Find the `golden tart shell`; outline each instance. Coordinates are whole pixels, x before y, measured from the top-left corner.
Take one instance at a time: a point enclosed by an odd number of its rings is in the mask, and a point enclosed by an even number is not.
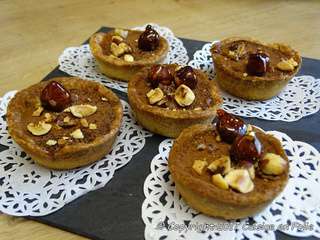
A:
[[[215,78],[221,88],[232,95],[248,100],[266,100],[278,95],[281,91],[296,74],[300,69],[302,60],[298,52],[293,49],[288,45],[280,43],[266,44],[251,38],[245,38],[231,37],[214,44],[211,49],[211,53],[216,74]],[[226,66],[225,61],[231,61],[230,59],[226,59],[215,51],[221,46],[233,43],[237,41],[242,41],[259,45],[274,51],[278,51],[286,55],[291,55],[294,60],[299,64],[294,70],[279,76],[275,75],[270,77],[258,76],[243,76],[244,72],[238,71],[234,71],[229,67]]]
[[[150,52],[146,52],[148,56],[132,62],[123,61],[123,59],[115,57],[109,54],[105,54],[104,50],[102,46],[104,44],[110,45],[112,41],[104,41],[107,35],[113,34],[113,30],[107,33],[99,32],[95,34],[90,38],[89,43],[91,51],[97,62],[99,68],[101,72],[107,76],[118,80],[125,81],[129,81],[133,75],[143,68],[143,67],[152,65],[157,63],[161,63],[165,58],[169,50],[169,45],[166,39],[160,36],[159,45],[156,50]],[[137,35],[142,33],[142,31],[131,30],[127,30],[129,34],[133,34]],[[138,42],[132,44],[136,45]]]
[[[219,151],[219,145],[224,143],[223,148],[224,154],[228,153],[229,149],[226,145],[226,143],[216,142],[215,137],[207,138],[207,143],[211,143],[214,150],[210,155],[204,151],[197,151],[195,145],[198,136],[209,134],[214,132],[213,125],[195,125],[184,130],[181,134],[175,141],[169,155],[168,163],[170,172],[178,191],[189,205],[200,212],[210,216],[219,217],[226,219],[234,219],[243,218],[254,215],[262,210],[283,190],[287,183],[289,168],[283,174],[272,180],[268,180],[264,178],[256,177],[253,181],[255,186],[253,191],[245,194],[236,192],[232,190],[224,190],[217,187],[210,181],[210,173],[208,172],[200,176],[192,171],[192,167],[193,161],[197,159],[206,158],[209,164],[209,160],[214,160],[215,156],[221,154]],[[289,161],[279,141],[271,135],[268,135],[255,128],[253,128],[262,144],[268,143],[269,149],[278,154],[287,161]]]
[[[110,90],[98,83],[74,77],[61,77],[51,79],[48,81],[38,83],[18,92],[10,102],[7,109],[7,121],[9,133],[15,142],[37,163],[48,168],[55,169],[70,169],[87,165],[101,159],[104,156],[109,153],[117,136],[120,127],[123,114],[122,106],[118,97]],[[77,142],[63,146],[56,151],[49,151],[45,147],[41,146],[34,140],[32,135],[27,130],[25,124],[22,124],[26,108],[34,108],[34,106],[28,106],[26,99],[36,102],[35,98],[39,98],[38,94],[47,85],[49,81],[55,81],[60,83],[67,89],[77,89],[85,93],[88,88],[96,89],[96,92],[112,103],[113,118],[110,124],[110,131],[102,135],[98,135],[93,141],[87,142]]]
[[[191,109],[180,109],[175,111],[168,109],[152,105],[141,99],[141,93],[137,87],[139,81],[145,81],[146,75],[148,68],[144,68],[132,78],[128,85],[128,99],[134,115],[137,121],[144,127],[152,132],[168,137],[177,138],[182,130],[194,124],[210,124],[216,115],[216,110],[220,107],[222,100],[214,83],[208,80],[207,76],[201,71],[195,69],[199,80],[197,81],[208,81],[210,95],[214,103],[214,105],[206,109],[199,110]],[[146,93],[144,93],[145,98]]]

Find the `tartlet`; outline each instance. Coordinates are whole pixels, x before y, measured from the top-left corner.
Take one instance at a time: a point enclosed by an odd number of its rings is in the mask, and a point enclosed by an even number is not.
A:
[[[197,123],[209,123],[214,119],[216,112],[222,102],[216,87],[213,82],[208,80],[207,76],[201,71],[188,66],[182,67],[175,64],[169,65],[155,65],[151,67],[146,67],[134,76],[128,84],[128,99],[136,120],[145,128],[155,133],[165,136],[174,138],[178,136],[183,129]]]
[[[162,62],[165,58],[169,50],[169,45],[166,39],[162,37],[148,24],[145,31],[122,29],[115,29],[106,33],[98,32],[91,37],[89,43],[92,53],[98,64],[100,71],[107,76],[122,81],[129,81],[131,77],[143,67]]]
[[[301,64],[301,58],[298,52],[285,44],[278,43],[266,44],[256,40],[248,38],[240,38],[235,37],[228,38],[220,42],[213,44],[211,51],[216,75],[215,78],[222,89],[235,96],[248,100],[266,100],[278,95],[281,91],[295,75],[299,71]]]
[[[181,134],[175,141],[170,153],[168,162],[171,175],[175,183],[176,188],[183,198],[190,206],[199,211],[210,216],[219,217],[226,219],[234,219],[243,218],[254,215],[265,208],[285,187],[288,180],[289,164],[288,159],[279,141],[274,137],[265,133],[257,128],[251,127],[249,134],[258,139],[262,147],[261,158],[254,163],[246,161],[235,162],[233,154],[229,155],[234,146],[222,140],[215,126],[211,125],[194,125],[184,130]],[[249,136],[244,135],[245,138]]]
[[[7,120],[9,133],[15,142],[37,163],[48,168],[57,169],[70,169],[86,165],[100,159],[110,151],[119,131],[123,113],[122,106],[118,97],[111,91],[98,83],[73,77],[52,78],[48,81],[38,83],[18,92],[10,102],[7,111]]]

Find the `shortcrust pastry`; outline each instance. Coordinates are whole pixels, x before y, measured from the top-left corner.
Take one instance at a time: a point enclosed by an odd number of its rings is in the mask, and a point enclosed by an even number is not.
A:
[[[128,88],[128,98],[134,114],[137,120],[142,126],[151,131],[164,136],[173,137],[177,137],[183,129],[197,123],[210,123],[214,118],[216,114],[216,110],[220,105],[222,101],[216,88],[212,81],[208,80],[207,76],[202,72],[189,66],[182,67],[175,64],[170,65],[156,65],[145,68],[134,76],[129,83]]]
[[[208,215],[228,219],[244,218],[255,214],[265,208],[284,188],[288,182],[289,162],[279,140],[257,128],[245,123],[241,120],[218,109],[218,121],[216,125],[195,125],[185,129],[175,141],[169,156],[169,169],[178,191],[189,205],[195,209]]]
[[[91,37],[89,42],[92,53],[96,59],[101,72],[107,76],[112,78],[124,81],[129,81],[132,76],[133,75],[144,67],[149,66],[153,64],[162,62],[165,58],[169,49],[168,41],[162,37],[153,29],[151,25],[147,25],[145,32],[141,31],[124,29],[115,29],[106,33],[100,32],[95,34]]]
[[[279,94],[280,92],[295,75],[299,71],[301,64],[301,58],[298,52],[294,50],[290,47],[284,44],[277,43],[271,44],[265,44],[253,39],[245,38],[229,38],[213,44],[211,51],[216,74],[215,77],[219,85],[222,89],[235,96],[249,100],[264,100],[269,99]]]
[[[70,169],[86,165],[100,159],[110,151],[115,140],[120,127],[122,116],[122,106],[119,99],[113,92],[106,88],[101,84],[76,78],[71,78],[61,77],[38,83],[18,92],[10,102],[7,111],[7,120],[9,132],[14,141],[36,162],[46,167],[56,169]]]

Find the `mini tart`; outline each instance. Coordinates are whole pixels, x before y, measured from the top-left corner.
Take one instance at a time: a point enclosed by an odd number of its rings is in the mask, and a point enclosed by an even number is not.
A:
[[[204,171],[202,175],[198,175],[192,168],[195,159],[205,159],[209,164],[220,156],[229,154],[230,144],[216,141],[215,130],[212,125],[195,125],[185,129],[175,141],[169,155],[168,163],[170,172],[178,191],[189,205],[200,212],[211,216],[220,217],[226,219],[233,219],[244,218],[255,214],[267,206],[284,188],[288,180],[288,164],[283,174],[276,177],[274,179],[262,178],[257,174],[253,180],[254,188],[251,192],[245,193],[241,193],[230,189],[224,190],[214,185],[211,181],[211,174],[209,170]],[[264,151],[274,153],[279,155],[288,162],[288,159],[280,143],[276,138],[261,131],[254,127],[253,129],[262,144]],[[199,150],[197,146],[205,144],[206,149]]]
[[[151,51],[144,51],[138,48],[138,42],[139,36],[144,32],[135,30],[122,30],[127,32],[127,37],[123,39],[125,43],[131,47],[132,51],[129,55],[133,55],[134,61],[130,62],[126,61],[122,58],[115,57],[111,52],[110,48],[112,41],[112,36],[117,36],[114,30],[106,33],[102,32],[98,32],[91,37],[89,43],[91,51],[97,62],[99,67],[100,71],[107,76],[118,80],[125,81],[129,81],[132,76],[133,75],[143,68],[143,67],[162,62],[165,58],[169,50],[169,45],[166,39],[160,36],[159,45],[155,50]]]
[[[178,137],[181,131],[185,128],[195,124],[212,122],[216,115],[216,110],[218,109],[222,102],[216,87],[212,81],[208,80],[207,76],[201,70],[194,69],[198,80],[197,86],[193,90],[195,97],[194,103],[187,107],[180,107],[172,98],[167,105],[158,106],[157,104],[152,105],[149,103],[146,95],[152,88],[148,82],[147,78],[150,71],[150,67],[146,67],[134,76],[128,84],[128,99],[136,120],[144,127],[152,132],[165,136],[174,138]],[[170,68],[174,72],[179,66],[175,64],[170,65],[162,65]],[[159,85],[159,88],[164,88],[164,86]]]
[[[110,151],[119,131],[120,126],[123,113],[121,104],[119,99],[113,92],[106,88],[101,84],[76,78],[60,77],[62,78],[54,78],[48,81],[38,83],[18,92],[10,102],[7,111],[7,120],[9,133],[15,142],[37,163],[48,168],[55,169],[70,169],[86,165],[96,161],[100,159]],[[89,126],[85,127],[80,122],[82,118],[76,118],[69,112],[54,112],[44,109],[40,116],[32,116],[36,109],[41,106],[40,99],[41,92],[50,81],[55,81],[61,84],[70,92],[72,101],[72,106],[80,104],[89,104],[98,108],[95,113],[85,118],[88,124],[96,127],[96,129],[90,129]],[[44,121],[52,125],[51,129],[47,134],[40,136],[33,135],[27,128],[28,123],[36,123],[40,121]],[[66,116],[76,125],[62,128],[59,124],[63,121]],[[75,139],[70,134],[79,128],[83,135],[83,139]],[[51,120],[45,121],[45,115],[51,115]],[[51,145],[46,144],[51,142]]]
[[[213,44],[211,51],[216,75],[215,78],[222,89],[235,96],[248,100],[264,100],[269,99],[279,94],[280,92],[295,75],[299,71],[302,61],[299,53],[288,46],[280,43],[266,44],[260,42],[249,38],[228,38],[220,42]],[[270,59],[267,71],[264,75],[260,76],[251,75],[247,73],[246,68],[248,61],[248,54],[257,52],[266,53]],[[281,70],[276,66],[282,61],[286,61],[292,58],[296,64],[291,71],[285,70]],[[239,45],[243,45],[244,47],[236,49]]]

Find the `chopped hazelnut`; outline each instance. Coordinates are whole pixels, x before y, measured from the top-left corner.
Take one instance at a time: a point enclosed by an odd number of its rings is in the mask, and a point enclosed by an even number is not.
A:
[[[110,46],[110,50],[113,55],[117,57],[119,57],[125,53],[125,49],[120,47],[116,43],[112,42]]]
[[[192,90],[187,86],[183,84],[182,84],[176,89],[174,97],[176,102],[181,106],[183,107],[191,105],[195,99],[195,96]]]
[[[84,137],[84,136],[81,130],[79,129],[77,129],[71,133],[70,136],[76,139],[83,139]]]
[[[44,121],[47,122],[52,122],[54,118],[53,118],[52,114],[48,113],[45,113],[44,117],[45,117]]]
[[[287,161],[283,159],[280,155],[272,153],[268,153],[263,156],[263,157],[259,162],[259,166],[263,173],[269,175],[280,175],[284,172],[287,167]]]
[[[64,117],[63,122],[65,123],[69,123],[70,122],[70,118],[71,117],[68,116]]]
[[[38,124],[30,123],[27,126],[28,131],[30,131],[33,135],[38,136],[44,135],[48,133],[51,130],[52,126],[51,124],[46,123],[42,121],[41,120]]]
[[[87,127],[89,126],[88,121],[86,119],[82,118],[81,120],[80,118],[80,122],[82,126],[86,128]]]
[[[251,192],[254,188],[254,183],[253,183],[247,170],[245,169],[237,169],[230,171],[225,177],[225,179],[229,186],[234,189],[242,193],[246,193]]]
[[[201,174],[202,176],[203,172],[208,164],[205,160],[195,160],[192,167],[200,176]]]
[[[53,146],[57,144],[57,141],[55,140],[49,139],[46,143],[46,145],[51,146]]]
[[[196,148],[197,150],[201,151],[206,149],[206,145],[202,143],[203,144],[198,144]]]
[[[223,178],[221,174],[216,174],[212,176],[212,180],[213,184],[221,189],[227,190],[228,188],[229,190],[229,186],[225,179]]]
[[[114,35],[116,36],[112,36],[112,40],[111,38],[112,42],[113,42],[118,45],[122,42],[123,42],[123,38],[120,36]]]
[[[118,47],[122,49],[123,49],[124,53],[131,53],[132,51],[131,47],[127,44],[123,42],[119,44]]]
[[[162,100],[164,96],[164,95],[163,91],[159,88],[154,88],[156,89],[152,89],[146,94],[148,98],[150,104],[154,104]]]
[[[78,105],[75,105],[70,107],[70,110],[73,116],[80,118],[86,117],[91,115],[95,113],[97,110],[97,108],[98,107],[87,104],[82,104]]]
[[[32,116],[40,116],[44,109],[43,110],[43,106],[42,108],[41,106],[37,108],[32,114]]]
[[[297,65],[298,67],[298,63],[292,58],[288,60],[283,60],[277,64],[277,68],[283,71],[290,71],[294,70]]]
[[[133,62],[134,61],[134,57],[133,56],[129,54],[125,54],[124,56],[124,60],[128,62]]]
[[[58,139],[58,145],[65,145],[67,142],[65,139]]]
[[[220,171],[223,175],[227,173],[231,170],[231,161],[229,156],[223,156],[219,158],[210,163],[208,167],[207,167],[210,171],[214,173],[219,172],[220,174]]]

